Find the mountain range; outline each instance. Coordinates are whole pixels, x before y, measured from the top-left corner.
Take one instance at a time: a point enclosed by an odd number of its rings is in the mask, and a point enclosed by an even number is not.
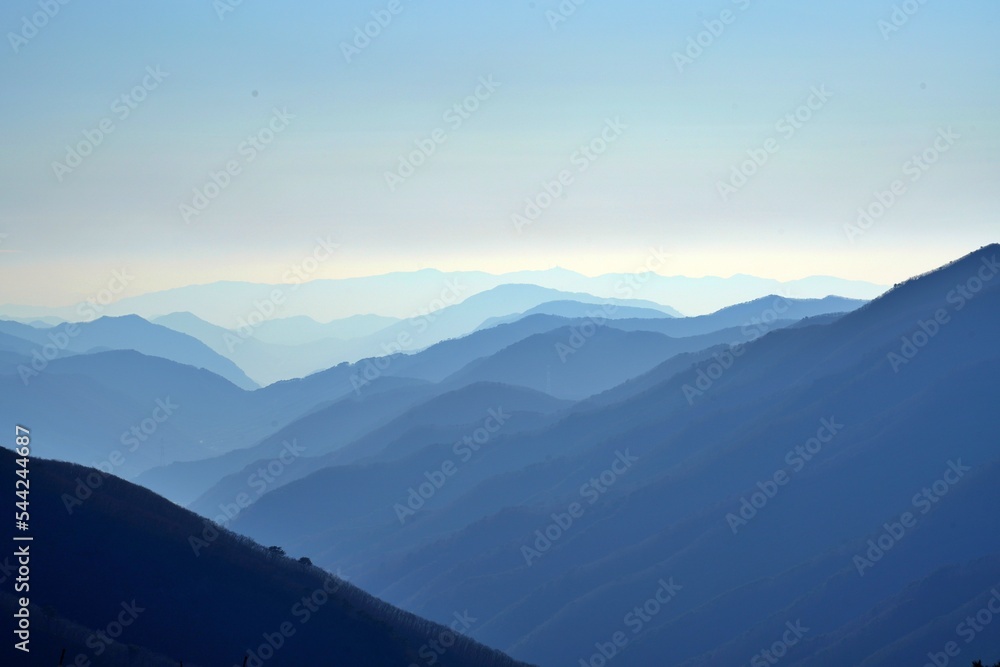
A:
[[[429,618],[439,618],[460,599],[476,599],[488,620],[476,636],[520,658],[544,664],[570,664],[599,652],[598,641],[624,631],[629,642],[615,663],[644,665],[669,654],[671,664],[736,664],[782,636],[784,624],[801,622],[811,630],[785,657],[789,664],[845,665],[845,656],[863,655],[865,665],[908,665],[949,637],[948,625],[933,620],[988,600],[989,585],[926,616],[913,609],[943,600],[929,596],[936,577],[961,577],[966,591],[1000,550],[999,534],[990,529],[998,452],[991,424],[1000,362],[991,332],[1000,324],[1000,281],[990,283],[996,245],[896,288],[871,304],[828,323],[780,329],[692,366],[620,402],[579,411],[535,432],[501,435],[401,522],[393,508],[455,452],[445,444],[399,459],[318,471],[268,493],[234,521],[234,530],[316,552],[323,562],[336,562],[367,588]],[[656,616],[639,623],[627,611],[656,596],[661,580],[683,587]],[[861,619],[891,617],[891,628],[873,634]],[[977,637],[979,650],[1000,651],[992,635]],[[277,522],[294,507],[301,511],[295,523]]]
[[[432,269],[359,278],[327,279],[266,284],[223,282],[182,287],[122,299],[102,309],[105,315],[137,314],[148,319],[186,311],[214,324],[230,328],[273,305],[279,318],[305,315],[321,322],[374,313],[385,317],[411,318],[503,285],[524,284],[564,292],[589,294],[601,298],[637,298],[671,306],[686,315],[707,314],[727,306],[779,293],[790,298],[821,298],[831,294],[868,300],[883,292],[886,286],[819,275],[789,282],[738,274],[730,277],[705,277],[663,276],[640,267],[635,273],[613,274],[591,277],[561,268],[494,275],[477,271],[445,272]],[[69,320],[79,319],[77,304],[64,307],[1,304],[0,315],[12,319],[35,319],[52,317]],[[660,251],[651,251],[654,258]]]
[[[88,323],[0,320],[0,421],[32,428],[32,513],[38,549],[31,607],[39,644],[97,658],[94,636],[122,613],[131,618],[119,642],[98,642],[113,664],[236,664],[251,652],[267,664],[480,665],[761,665],[892,667],[933,662],[939,654],[961,663],[1000,658],[1000,641],[985,620],[1000,589],[1000,533],[994,530],[1000,457],[994,428],[1000,368],[1000,246],[993,244],[866,300],[862,289],[798,299],[774,290],[709,308],[690,305],[711,283],[658,277],[626,295],[598,289],[601,280],[558,271],[516,274],[514,282],[490,285],[484,274],[462,274],[438,307],[410,299],[446,274],[412,273],[407,293],[386,298],[382,316],[344,296],[346,288],[388,290],[400,276],[301,284],[302,307],[240,327],[220,326],[219,286],[194,287],[119,301],[120,309]],[[327,600],[304,619],[295,606],[318,592]],[[257,288],[233,282],[223,289],[231,295]],[[12,614],[18,602],[5,590],[0,602]],[[3,450],[4,466],[16,468],[15,454]]]

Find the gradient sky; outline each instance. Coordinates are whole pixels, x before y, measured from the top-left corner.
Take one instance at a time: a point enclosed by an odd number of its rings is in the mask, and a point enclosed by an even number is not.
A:
[[[996,239],[1000,136],[1000,5],[993,0],[929,0],[887,40],[877,23],[892,16],[893,0],[806,3],[800,0],[626,1],[588,0],[554,30],[546,16],[557,1],[398,0],[403,10],[348,64],[340,48],[390,0],[343,2],[245,0],[220,19],[213,0],[71,1],[15,51],[10,38],[38,8],[38,0],[10,0],[2,6],[0,207],[0,302],[58,305],[74,302],[107,284],[114,270],[126,267],[135,277],[126,294],[223,279],[279,282],[286,269],[311,253],[320,235],[341,243],[335,257],[322,265],[315,277],[355,276],[429,267],[500,272],[558,265],[592,275],[633,269],[654,245],[670,251],[673,264],[660,273],[697,276],[747,273],[786,280],[820,273],[887,284],[929,269]],[[395,193],[387,188],[384,173],[439,127],[448,139]],[[518,234],[510,217],[564,168],[574,177],[565,194]],[[726,203],[716,184],[772,136],[781,149]],[[202,214],[185,223],[178,209],[231,159],[243,169]],[[862,236],[849,240],[844,228],[897,178],[906,182],[906,193]],[[60,183],[52,166],[106,118],[116,129]],[[806,101],[812,86],[825,86],[834,94],[791,139],[778,133],[774,123]],[[598,136],[608,118],[620,118],[628,129],[583,173],[571,161],[578,148]],[[904,162],[932,146],[942,127],[962,136],[916,183],[904,174]],[[680,73],[673,56],[727,8],[734,21]],[[296,116],[250,164],[239,150],[241,143],[267,125],[276,107]],[[455,130],[442,116],[490,75],[502,85]],[[169,75],[122,121],[111,105],[157,66]]]

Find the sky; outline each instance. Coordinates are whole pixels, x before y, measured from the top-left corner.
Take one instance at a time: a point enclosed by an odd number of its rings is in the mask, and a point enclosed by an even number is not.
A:
[[[337,246],[309,277],[332,278],[422,269],[508,271],[559,266],[590,275],[630,271],[657,247],[672,258],[663,275],[753,275],[784,280],[824,274],[890,285],[996,240],[1000,137],[1000,4],[983,0],[845,0],[834,4],[787,0],[639,1],[362,0],[357,2],[198,0],[143,1],[9,0],[0,9],[0,133],[0,303],[63,305],[95,292],[124,270],[131,276],[122,296],[222,279],[273,282],[323,247]]]

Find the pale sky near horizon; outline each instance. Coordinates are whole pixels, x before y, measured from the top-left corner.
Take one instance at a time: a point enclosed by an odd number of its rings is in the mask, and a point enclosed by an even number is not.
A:
[[[3,151],[0,160],[0,303],[65,306],[101,288],[123,267],[135,276],[122,295],[219,280],[276,282],[327,238],[341,245],[310,277],[333,278],[432,268],[496,273],[561,266],[588,275],[632,271],[658,246],[671,255],[662,275],[754,275],[785,280],[823,274],[889,284],[945,263],[998,238],[1000,119],[1000,4],[983,0],[849,0],[833,5],[787,0],[715,0],[711,1],[589,0],[562,18],[557,0],[506,3],[386,0],[338,3],[245,1],[225,12],[226,0],[72,2],[12,0],[0,7]],[[562,192],[519,232],[511,216],[526,215],[526,199],[541,204],[563,171]],[[197,215],[196,197],[231,162],[228,182]],[[421,144],[434,148],[409,175],[398,167]],[[344,45],[375,18],[374,37],[345,54]],[[892,199],[861,233],[850,233],[861,208],[876,212]],[[741,185],[732,171],[755,155],[761,163]],[[912,3],[913,15],[896,14],[893,8]],[[79,165],[67,152],[82,145]],[[453,109],[478,92],[465,111]],[[931,165],[911,161],[926,152]],[[592,158],[580,150],[594,141]]]

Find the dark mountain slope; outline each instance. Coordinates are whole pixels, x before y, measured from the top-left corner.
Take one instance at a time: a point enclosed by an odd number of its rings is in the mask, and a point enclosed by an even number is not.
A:
[[[78,466],[32,458],[32,602],[47,610],[46,645],[35,644],[40,664],[55,664],[64,639],[73,640],[67,622],[90,628],[105,628],[124,613],[130,619],[118,641],[183,660],[189,665],[239,665],[246,650],[267,657],[268,665],[341,664],[397,667],[426,659],[427,643],[448,631],[383,603],[347,583],[320,570],[271,553],[244,538],[225,532],[213,533],[204,520],[143,489],[111,477],[92,495],[67,513],[62,497],[74,494],[78,481],[95,472]],[[440,665],[516,665],[513,661],[459,636],[452,648],[436,656]],[[6,471],[14,470],[14,453],[0,450],[0,464]],[[33,443],[36,451],[44,451],[45,441],[38,437]],[[281,647],[268,651],[268,637]],[[12,652],[11,642],[4,642],[4,652]],[[133,660],[114,664],[143,664]]]

